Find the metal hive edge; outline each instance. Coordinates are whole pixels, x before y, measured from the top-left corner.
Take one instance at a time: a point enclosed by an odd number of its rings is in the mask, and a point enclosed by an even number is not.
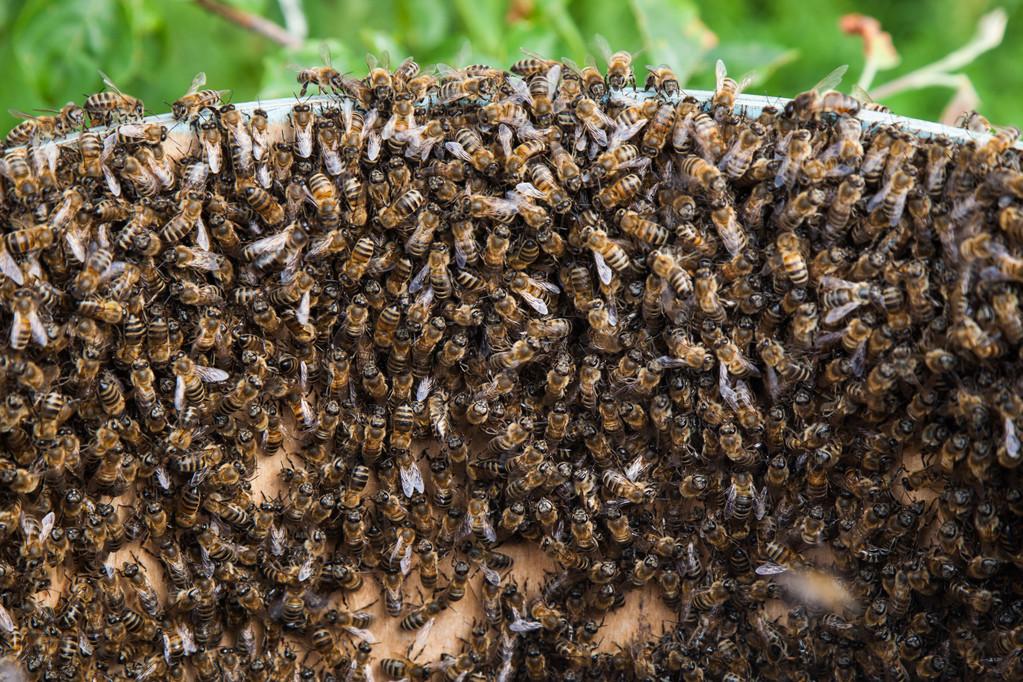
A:
[[[922,138],[943,137],[959,144],[971,142],[984,143],[993,135],[884,112],[862,110],[856,115],[865,129],[878,125],[895,126],[913,133]],[[285,122],[291,109],[298,100],[294,96],[260,101],[253,101],[234,104],[241,113],[250,114],[257,109],[263,109],[267,114],[268,122],[272,124]],[[735,113],[754,119],[758,118],[766,107],[783,108],[792,99],[762,95],[741,94],[736,98]],[[669,103],[676,103],[684,97],[692,97],[707,105],[715,92],[708,90],[682,90],[679,95],[664,99]],[[162,124],[171,129],[188,128],[184,122],[175,120],[170,112],[146,117],[142,122]],[[346,98],[334,95],[316,95],[301,99],[303,103],[328,107],[335,107]],[[648,99],[658,96],[653,90],[627,89],[620,94],[635,99]],[[76,132],[55,140],[60,145],[72,144],[80,134]],[[100,133],[111,130],[116,126],[102,126],[91,130]],[[1013,147],[1018,150],[1023,150],[1023,140],[1019,140]],[[432,100],[421,104],[429,106]]]

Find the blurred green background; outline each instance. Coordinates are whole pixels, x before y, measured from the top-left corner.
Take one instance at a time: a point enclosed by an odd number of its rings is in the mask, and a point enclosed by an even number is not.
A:
[[[0,61],[7,71],[0,83],[0,129],[6,130],[16,121],[6,110],[53,107],[103,88],[96,70],[103,69],[124,91],[142,97],[154,113],[169,110],[168,103],[183,93],[196,71],[207,71],[210,88],[231,88],[234,102],[288,95],[296,90],[293,64],[316,65],[323,41],[328,45],[336,69],[363,74],[366,52],[389,53],[393,65],[413,54],[421,64],[486,62],[507,65],[521,56],[520,48],[582,61],[596,51],[594,37],[601,33],[614,48],[640,52],[636,65],[670,63],[692,88],[713,88],[713,60],[723,58],[734,76],[757,67],[759,78],[748,90],[787,97],[806,89],[839,64],[851,65],[842,88],[848,92],[864,65],[863,41],[839,31],[839,18],[853,11],[876,17],[892,36],[901,63],[874,79],[875,86],[941,58],[969,41],[982,14],[1003,6],[1010,18],[1003,42],[963,68],[982,100],[978,108],[997,124],[1023,123],[1023,68],[1023,0],[924,0],[894,3],[889,0],[716,0],[707,3],[690,0],[353,0],[221,0],[226,4],[285,26],[283,6],[300,5],[310,28],[301,48],[287,48],[214,15],[191,0],[0,0]],[[936,120],[954,94],[950,88],[930,87],[885,99],[897,113]]]

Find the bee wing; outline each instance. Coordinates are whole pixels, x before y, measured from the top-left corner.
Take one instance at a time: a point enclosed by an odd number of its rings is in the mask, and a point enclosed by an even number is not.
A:
[[[7,277],[19,285],[24,285],[24,277],[21,268],[4,246],[0,242],[0,271]],[[81,260],[85,261],[83,256]]]
[[[381,132],[381,138],[386,141],[395,135],[394,134],[398,119],[398,114],[394,113],[386,122]]]
[[[522,195],[536,199],[542,200],[546,199],[546,195],[531,183],[525,182],[516,184],[516,191]]]
[[[33,311],[28,314],[28,319],[32,337],[40,347],[45,347],[48,343],[48,335],[46,329],[36,311]],[[15,313],[15,317],[14,324],[12,328],[12,339],[19,323],[20,314]]]
[[[163,654],[166,662],[169,666],[172,662],[172,658],[171,641],[169,635],[165,632],[162,633],[163,645]]]
[[[604,147],[608,147],[608,138],[606,132],[592,121],[592,119],[587,118],[583,122],[586,129],[593,138],[597,145]]]
[[[305,325],[309,322],[311,303],[311,295],[310,291],[306,291],[302,296],[296,314],[296,319],[300,325]]]
[[[512,155],[512,140],[513,132],[508,125],[501,123],[498,128],[498,138],[502,148],[503,153],[506,159]]]
[[[364,121],[361,133],[361,139],[365,141],[374,128],[379,117],[379,113],[377,109],[374,108],[369,110],[364,116]]]
[[[117,127],[117,134],[126,137],[135,138],[139,138],[145,135],[147,127],[145,124],[125,124]],[[115,135],[111,135],[110,137],[117,139]]]
[[[168,473],[165,467],[161,465],[155,470],[154,474],[156,477],[157,482],[160,487],[165,490],[169,490],[171,486],[172,482]]]
[[[760,565],[755,570],[755,574],[765,576],[777,575],[785,572],[789,569],[784,566],[769,562]]]
[[[1006,452],[1011,458],[1015,459],[1019,454],[1021,446],[1020,439],[1018,435],[1013,420],[1007,416],[1004,419],[1004,433],[1003,442]]]
[[[195,373],[203,382],[210,383],[216,383],[224,381],[230,378],[229,373],[221,369],[195,364]]]
[[[608,301],[607,312],[608,310],[608,322],[613,326],[617,326],[619,320],[615,297],[610,297]]]
[[[519,291],[520,296],[537,312],[542,315],[546,315],[550,313],[547,304],[541,299],[526,291]]]
[[[840,321],[850,313],[858,308],[863,304],[863,300],[854,300],[838,306],[828,311],[823,320],[825,324],[834,324]]]
[[[548,90],[547,94],[550,99],[554,99],[561,77],[562,69],[562,65],[559,63],[551,67],[547,72],[545,77],[547,81]]]
[[[765,485],[758,494],[755,490],[754,493],[754,510],[755,516],[758,521],[763,519],[767,512],[768,492],[767,488]]]
[[[411,562],[413,549],[410,544],[406,547],[400,562],[400,568],[403,575],[407,576],[411,570]]]
[[[185,408],[185,382],[184,377],[179,375],[176,379],[174,402],[175,409],[180,412]]]
[[[201,249],[208,252],[211,245],[209,235],[201,215],[195,220],[196,229],[195,242]],[[210,271],[220,269],[219,263],[216,267],[211,269]],[[220,256],[211,253],[217,258],[222,260]]]
[[[37,138],[33,138],[33,147],[34,155],[44,162],[51,172],[55,172],[59,158],[59,148],[55,140],[49,139],[42,141]]]
[[[688,365],[684,360],[668,356],[661,356],[656,359],[656,361],[662,369],[671,369],[687,367]]]
[[[653,161],[648,157],[639,157],[622,163],[618,165],[619,170],[645,169]]]
[[[604,285],[609,285],[613,279],[613,271],[599,252],[594,251],[593,254],[599,279]]]
[[[199,72],[193,78],[187,91],[186,90],[185,97],[195,93],[208,82],[207,81],[205,72]]]
[[[339,155],[335,150],[321,149],[321,154],[324,165],[329,174],[335,176],[340,175],[343,169],[343,164]]]
[[[526,620],[522,619],[516,612],[515,619],[509,626],[509,630],[518,633],[525,633],[534,631],[539,629],[543,626],[538,621]]]
[[[523,102],[532,106],[534,101],[528,85],[522,78],[515,76],[511,76],[506,79],[506,81],[514,93],[508,98],[513,101]]]
[[[298,572],[297,577],[300,582],[303,582],[313,575],[315,566],[315,558],[310,555],[303,563]]]
[[[192,249],[191,263],[190,267],[213,272],[219,270],[223,263],[223,257],[219,255],[200,248]]]
[[[296,154],[303,158],[308,158],[312,153],[312,145],[313,143],[312,130],[311,122],[308,126],[294,126],[296,149]]]
[[[447,141],[444,146],[446,150],[454,156],[466,162],[471,162],[471,156],[460,143],[453,141]]]
[[[411,497],[416,492],[422,493],[425,487],[422,475],[416,462],[411,460],[408,465],[399,467],[401,483],[403,491],[406,497]]]
[[[454,251],[456,266],[461,269],[467,265],[468,261],[468,255],[460,242],[456,241],[454,245]]]
[[[104,163],[101,164],[101,169],[108,188],[112,196],[119,197],[121,194],[121,187],[119,181],[110,168]]]
[[[640,119],[630,125],[622,126],[616,126],[609,140],[608,147],[612,149],[619,146],[633,137],[646,125],[649,119]]]
[[[220,172],[222,157],[220,144],[215,144],[208,140],[204,139],[202,141],[202,145],[206,153],[207,162],[212,172],[216,174]]]
[[[409,293],[416,293],[421,289],[430,271],[429,264],[423,266],[421,270],[417,274],[410,283],[408,287]]]
[[[374,161],[378,158],[381,148],[381,139],[379,133],[372,131],[368,136],[366,151],[366,157],[370,162]]]
[[[625,471],[625,475],[628,480],[634,483],[642,473],[646,466],[641,456],[637,456],[628,466]]]
[[[429,639],[429,635],[435,622],[435,618],[430,618],[419,631],[416,636],[410,651],[422,650]]]
[[[819,283],[822,289],[829,290],[855,287],[858,283],[836,277],[827,275],[820,278]]]
[[[40,528],[40,540],[45,541],[49,536],[55,524],[55,513],[51,511],[45,515],[41,521]]]
[[[379,643],[374,634],[369,630],[348,625],[344,626],[344,630],[353,636],[366,642],[371,644],[375,644]],[[369,671],[369,667],[367,666],[366,670]],[[370,679],[368,676],[366,680]]]
[[[733,411],[738,412],[739,406],[736,392],[732,387],[728,378],[728,372],[726,367],[723,363],[719,363],[719,389],[721,396],[731,408]]]
[[[98,70],[98,72],[101,77],[102,81],[107,88],[120,95],[123,95],[119,88],[114,84],[108,75],[101,70]]]
[[[482,520],[484,538],[490,542],[493,543],[497,541],[497,535],[487,515],[484,513]]]
[[[416,389],[416,401],[424,401],[429,395],[431,391],[433,381],[431,377],[427,376],[421,379]]]
[[[22,531],[26,539],[34,538],[39,532],[39,523],[35,518],[25,515],[23,511],[20,516],[20,523]]]
[[[246,247],[246,251],[255,257],[255,262],[257,266],[262,266],[277,257],[284,248],[288,240],[289,234],[288,228],[275,234],[260,239],[252,243]]]
[[[182,640],[183,649],[186,655],[190,655],[198,650],[194,638],[190,629],[186,624],[177,624],[176,630]]]
[[[848,65],[841,65],[833,70],[816,84],[813,89],[820,93],[823,93],[834,89],[839,85],[848,69]]]
[[[720,91],[724,81],[727,77],[727,69],[722,59],[717,59],[715,66],[715,90]]]
[[[286,546],[287,534],[286,529],[282,526],[277,526],[276,524],[271,527],[269,535],[271,555],[280,556],[284,553]]]
[[[256,173],[256,179],[262,189],[269,189],[273,183],[270,174],[270,170],[268,165],[262,163],[257,166]]]
[[[610,58],[614,54],[612,49],[606,38],[600,34],[596,34],[594,38],[594,44],[597,50],[605,60],[605,62],[609,62]]]
[[[729,488],[727,492],[727,499],[724,508],[724,514],[726,518],[731,518],[734,512],[737,495],[738,490],[734,483]]]
[[[531,282],[536,286],[550,293],[555,294],[560,294],[561,292],[560,288],[556,285],[550,282],[542,280],[537,280],[530,278]]]

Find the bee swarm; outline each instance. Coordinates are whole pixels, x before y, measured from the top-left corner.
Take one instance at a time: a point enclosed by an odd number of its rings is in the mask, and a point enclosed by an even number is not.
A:
[[[1016,420],[1023,418],[1020,290],[1023,277],[1023,176],[1013,128],[968,145],[916,137],[892,124],[862,128],[854,98],[813,90],[752,120],[734,106],[738,87],[723,71],[708,103],[683,96],[669,69],[654,70],[641,98],[627,53],[617,53],[605,73],[530,56],[505,71],[479,66],[427,76],[412,61],[355,80],[326,67],[301,71],[299,81],[330,96],[296,102],[282,127],[264,111],[242,112],[197,82],[173,107],[187,138],[180,153],[162,125],[141,120],[142,102],[114,90],[19,126],[8,135],[3,156],[0,339],[0,650],[19,679],[367,680],[376,674],[413,680],[1018,679],[1023,675],[1023,490]],[[469,637],[438,659],[373,657],[374,617],[341,598],[376,584],[386,613],[422,643],[434,619],[474,590],[482,604]],[[661,635],[644,629],[617,651],[597,650],[603,618],[643,589],[675,615]],[[539,588],[515,583],[503,545],[523,544],[558,567]],[[250,480],[287,451],[276,498],[257,495]],[[52,608],[39,598],[59,567],[67,582]],[[155,569],[114,556],[131,545],[158,558]]]

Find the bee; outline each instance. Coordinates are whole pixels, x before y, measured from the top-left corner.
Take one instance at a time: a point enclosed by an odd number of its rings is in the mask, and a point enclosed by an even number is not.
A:
[[[824,192],[818,189],[809,189],[793,197],[787,204],[778,219],[778,227],[783,230],[783,234],[788,234],[804,222],[809,220],[816,214],[826,198]]]
[[[219,105],[226,91],[208,90],[200,90],[206,83],[206,76],[205,72],[199,72],[193,79],[186,93],[171,104],[172,114],[175,120],[181,121],[192,118],[201,110],[205,108],[213,108]]]
[[[382,210],[376,219],[384,229],[392,229],[411,217],[424,204],[424,198],[418,190],[411,189],[402,195],[396,198],[394,202]]]
[[[13,183],[16,197],[21,200],[25,200],[35,195],[40,189],[38,178],[33,174],[32,167],[29,162],[29,150],[25,147],[6,149],[0,171]]]
[[[10,304],[13,317],[9,339],[11,348],[15,350],[24,350],[31,340],[45,348],[49,342],[49,336],[39,314],[39,308],[35,293],[30,289],[22,288],[16,290],[13,294]]]
[[[812,89],[799,95],[785,106],[785,116],[793,116],[801,120],[814,118],[826,113],[854,116],[858,113],[861,107],[860,101],[854,97],[834,91],[848,67],[844,65],[832,71]]]
[[[670,253],[664,250],[657,250],[650,253],[648,262],[653,273],[667,282],[678,297],[683,298],[688,297],[693,291],[693,281],[689,274]]]
[[[736,100],[744,89],[752,82],[752,74],[747,74],[738,82],[728,76],[724,62],[719,59],[716,63],[715,70],[716,86],[711,101],[712,110],[715,120],[720,123],[726,122],[732,116]]]
[[[100,124],[108,124],[112,121],[116,121],[131,117],[141,118],[144,113],[144,105],[141,100],[121,92],[106,74],[99,72],[104,84],[110,91],[90,95],[86,98],[83,107],[88,114],[93,125]]]
[[[756,154],[762,145],[767,134],[762,125],[754,121],[740,131],[735,140],[718,163],[718,168],[729,178],[736,179],[745,175],[749,169]]]
[[[791,188],[795,182],[804,164],[810,157],[812,153],[811,138],[809,131],[803,130],[795,130],[788,136],[785,154],[776,173],[774,183],[775,188],[785,187]]]

